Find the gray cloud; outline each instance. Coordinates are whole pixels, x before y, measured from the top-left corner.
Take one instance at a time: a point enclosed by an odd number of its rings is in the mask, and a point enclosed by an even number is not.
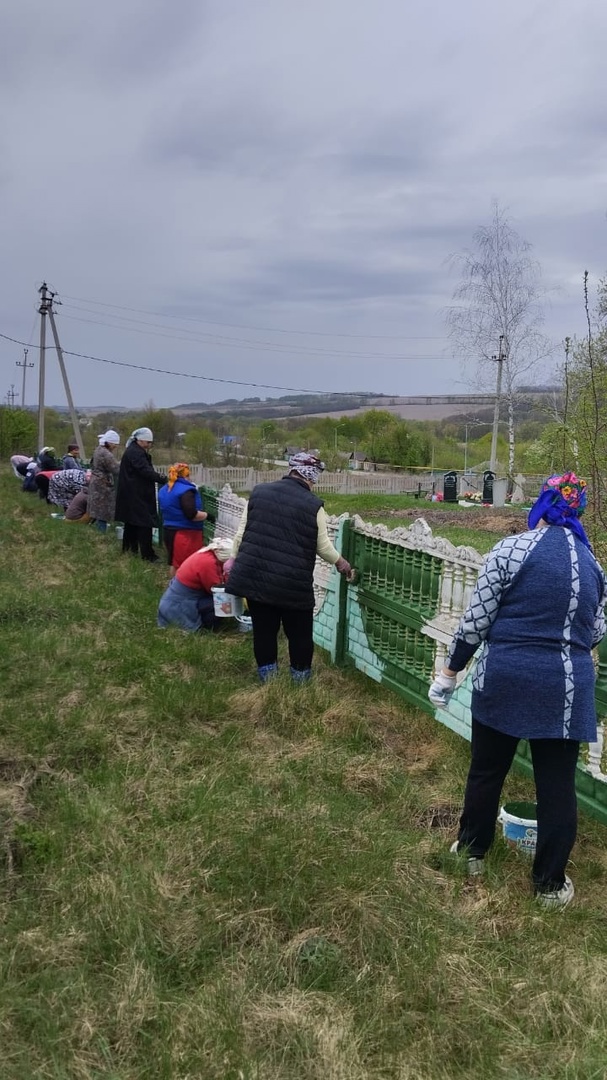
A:
[[[161,3],[109,0],[98,8],[67,0],[43,8],[36,0],[23,0],[0,17],[0,73],[5,107],[0,119],[0,243],[10,270],[0,302],[0,331],[27,339],[35,316],[35,286],[45,274],[66,300],[58,315],[66,349],[186,372],[297,386],[303,346],[307,347],[305,385],[421,393],[458,386],[459,366],[450,359],[443,317],[455,283],[445,258],[470,244],[476,227],[488,219],[493,197],[508,207],[515,226],[533,244],[550,296],[545,327],[555,340],[584,330],[579,282],[586,266],[597,276],[605,269],[605,134],[601,108],[607,11],[600,0],[513,2],[500,7],[478,0],[403,5],[399,0],[353,5],[346,0],[285,0]],[[233,396],[229,388],[129,372],[72,359],[69,366],[77,400],[141,403]],[[0,339],[0,371],[8,390],[21,351]],[[176,328],[145,334],[145,315],[92,304],[91,300],[158,312],[151,321]],[[371,363],[346,356],[327,363],[320,346],[350,354],[385,354]],[[50,363],[49,395],[62,401],[58,372]]]

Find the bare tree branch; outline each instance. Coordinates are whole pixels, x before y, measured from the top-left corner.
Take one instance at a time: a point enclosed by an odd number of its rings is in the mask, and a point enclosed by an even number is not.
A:
[[[531,246],[516,232],[499,204],[494,202],[491,223],[479,227],[473,235],[474,248],[450,256],[449,262],[459,273],[460,281],[453,293],[454,305],[448,309],[446,316],[448,332],[455,351],[471,374],[475,387],[492,389],[495,384],[495,368],[491,358],[496,354],[500,336],[504,337],[503,393],[508,408],[509,434],[509,465],[512,472],[514,457],[514,422],[517,391],[524,377],[552,354],[553,346],[542,331],[544,293],[540,286],[541,270],[531,253]]]

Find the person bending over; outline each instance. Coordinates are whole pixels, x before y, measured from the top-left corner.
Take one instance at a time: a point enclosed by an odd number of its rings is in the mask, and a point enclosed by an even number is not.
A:
[[[223,620],[215,620],[213,599],[211,591],[214,586],[223,586],[225,579],[224,567],[231,554],[232,544],[229,540],[217,539],[210,542],[208,546],[190,555],[180,566],[160,600],[158,609],[157,622],[158,627],[163,628],[173,625],[190,632],[194,632],[204,629],[214,629],[217,623]]]

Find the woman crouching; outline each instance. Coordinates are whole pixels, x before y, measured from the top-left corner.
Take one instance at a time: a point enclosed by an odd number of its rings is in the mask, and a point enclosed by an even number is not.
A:
[[[219,620],[215,619],[211,588],[224,585],[226,577],[226,564],[231,555],[232,545],[231,540],[215,539],[207,547],[192,554],[180,565],[159,603],[157,619],[157,627],[164,628],[173,625],[190,632],[213,628]]]

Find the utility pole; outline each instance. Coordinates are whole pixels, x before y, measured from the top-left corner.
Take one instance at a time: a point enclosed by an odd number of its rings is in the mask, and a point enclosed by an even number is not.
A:
[[[41,299],[38,311],[41,316],[40,331],[40,341],[38,411],[38,452],[44,445],[45,411],[45,370],[46,326],[46,317],[50,300],[47,296],[48,289],[44,281],[39,291]]]
[[[24,409],[25,405],[26,372],[27,368],[33,368],[34,366],[33,362],[27,363],[28,349],[24,347],[24,358],[22,362],[16,360],[16,366],[22,368],[23,368],[22,393],[21,407]]]
[[[45,379],[46,318],[48,316],[50,323],[66,395],[69,410],[74,432],[81,457],[85,456],[84,447],[78,419],[72,397],[63,355],[56,326],[53,309],[53,303],[55,296],[48,288],[44,281],[39,291],[41,298],[39,312],[41,316],[40,335],[39,399],[38,408],[38,450],[44,445],[44,413]]]
[[[14,408],[15,397],[18,396],[15,392],[14,388],[14,384],[11,384],[10,390],[7,392],[6,397],[7,403],[9,408]]]
[[[504,347],[505,336],[502,334],[499,338],[499,354],[491,358],[497,363],[497,372],[496,393],[493,424],[489,470],[495,474],[497,466],[497,444],[499,421],[501,392],[503,363],[506,358]]]
[[[64,386],[69,410],[74,432],[79,449],[81,460],[85,458],[84,446],[79,424],[78,418],[73,401],[62,350],[56,326],[52,304],[54,298],[52,295],[50,304],[48,308],[48,314]]]

